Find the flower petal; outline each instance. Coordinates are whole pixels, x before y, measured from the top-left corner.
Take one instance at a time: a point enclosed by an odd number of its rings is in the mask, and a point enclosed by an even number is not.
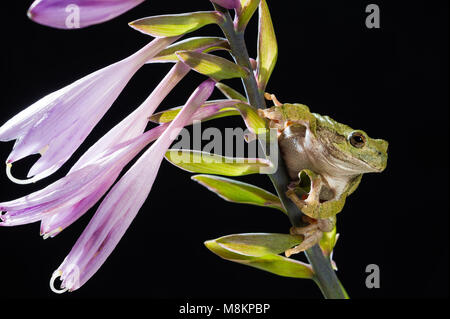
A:
[[[143,2],[145,0],[73,0],[69,1],[53,0],[35,0],[28,11],[29,18],[38,23],[48,26],[62,29],[83,28],[92,25],[101,23],[112,19],[122,14]]]
[[[9,202],[0,203],[0,211],[7,211],[1,218],[0,226],[14,226],[31,223],[42,220],[41,233],[45,238],[55,236],[79,218],[97,202],[107,191],[112,185],[126,164],[149,143],[158,138],[170,124],[165,123],[131,140],[112,146],[99,155],[96,160],[87,165],[72,171],[66,176],[45,188],[29,195]],[[201,120],[214,114],[214,109],[209,108],[197,110],[190,121]]]
[[[62,89],[43,98],[11,119],[0,128],[0,141],[17,140],[12,152],[8,158],[7,163],[12,163],[29,155],[41,153],[41,157],[30,170],[29,175],[35,175],[33,181],[41,179],[56,171],[68,160],[111,106],[133,75],[147,61],[178,38],[158,38],[133,55],[123,60],[89,75]]]
[[[148,123],[148,118],[153,114],[156,109],[178,83],[186,76],[190,69],[189,67],[180,62],[178,62],[169,72],[148,97],[137,109],[118,124],[93,145],[77,162],[72,168],[71,171],[75,170],[95,160],[96,157],[108,148],[119,143],[132,139],[143,133]]]
[[[74,222],[95,204],[106,192],[111,186],[119,173],[117,175],[110,179],[110,183],[104,184],[86,197],[76,204],[59,211],[41,220],[41,234],[46,238],[55,236]],[[201,120],[206,117],[210,117],[216,110],[209,108],[207,109],[198,109],[195,113],[191,121]],[[153,140],[163,132],[163,130],[169,125],[168,123],[159,126],[153,129],[155,136],[151,139],[149,141]],[[158,129],[158,132],[154,131]],[[148,132],[144,134],[150,133]]]
[[[236,9],[240,7],[240,1],[238,0],[211,0],[211,2],[215,3],[224,8],[229,9]]]
[[[214,90],[214,82],[208,79],[193,93],[183,110],[169,126],[161,136],[142,156],[112,189],[106,197],[83,233],[67,257],[55,273],[56,275],[61,273],[62,287],[72,291],[77,289],[85,283],[101,266],[116,246],[149,194],[161,163],[164,157],[165,152],[184,126],[191,120],[195,112],[206,100]]]
[[[117,178],[124,166],[133,158],[149,143],[157,139],[169,125],[161,125],[141,135],[134,139],[110,148],[101,155],[95,162],[73,171],[61,179],[41,190],[16,200],[4,203],[0,203],[0,210],[7,212],[2,217],[2,221],[1,226],[13,226],[35,222],[46,217],[51,217],[54,222],[53,215],[58,214],[57,220],[65,220],[67,215],[72,221],[75,220],[100,199],[111,186]],[[50,232],[54,232],[54,229],[44,231],[44,233]],[[62,214],[62,211],[69,211],[70,214]],[[65,228],[63,224],[56,228]]]
[[[41,234],[46,238],[55,236],[75,221],[94,205],[106,192],[112,185],[117,178],[123,168],[146,144],[136,145],[137,149],[129,149],[135,138],[147,140],[147,144],[159,137],[169,124],[161,125],[139,137],[143,132],[148,121],[148,114],[151,114],[161,101],[186,74],[190,69],[179,61],[172,69],[144,103],[136,110],[109,132],[85,153],[66,176],[42,190],[16,200],[0,204],[0,209],[7,212],[2,218],[3,222],[0,226],[12,226],[30,223],[42,220],[41,227]],[[217,110],[213,108],[205,108],[196,111],[191,121],[201,120],[214,114]],[[107,163],[115,165],[111,168],[105,165],[105,158],[113,155]],[[128,156],[123,159],[119,156]]]

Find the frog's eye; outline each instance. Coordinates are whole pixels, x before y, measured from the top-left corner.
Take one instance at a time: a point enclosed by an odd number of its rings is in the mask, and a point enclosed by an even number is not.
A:
[[[366,138],[363,133],[359,132],[353,132],[349,137],[349,141],[352,146],[358,148],[362,148],[365,146],[366,142]]]

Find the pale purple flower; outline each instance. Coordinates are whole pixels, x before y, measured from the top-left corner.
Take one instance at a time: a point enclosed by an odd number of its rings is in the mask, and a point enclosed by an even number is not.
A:
[[[101,23],[112,19],[122,14],[143,2],[145,0],[72,0],[68,1],[64,0],[35,0],[28,11],[28,16],[35,22],[48,26],[62,29],[83,28],[92,25]]]
[[[91,147],[74,165],[70,170],[69,174],[95,162],[107,149],[126,141],[130,140],[142,134],[148,123],[148,117],[152,114],[162,101],[168,94],[189,71],[190,69],[181,62],[178,62],[159,84],[145,101],[140,106],[106,134]],[[104,195],[117,177],[120,171],[118,169],[116,176],[111,176],[109,183],[105,183],[102,188],[91,194],[86,194],[85,198],[73,205],[64,209],[59,209],[51,214],[46,215],[41,221],[41,234],[45,238],[49,236],[53,237],[71,224],[84,214],[89,209]],[[203,115],[199,114],[200,118]]]
[[[91,198],[96,198],[95,203],[106,191],[114,182],[125,165],[133,158],[150,142],[159,137],[167,125],[161,125],[134,139],[117,145],[98,155],[96,160],[90,164],[86,165],[81,168],[71,172],[66,176],[41,190],[16,200],[0,204],[0,210],[7,212],[1,216],[2,221],[1,226],[13,226],[31,223],[38,221],[48,215],[50,216],[57,215],[65,210],[75,211],[80,210],[79,206],[83,206],[86,201],[91,203]],[[63,214],[71,219],[73,214]]]
[[[127,135],[125,130],[122,134],[110,134],[109,138],[114,135],[118,138],[117,143],[106,143],[109,132],[103,139],[103,143],[98,143],[85,154],[89,154],[91,149],[95,149],[101,152],[76,169],[72,169],[66,176],[41,190],[21,198],[8,202],[0,203],[0,210],[7,212],[1,216],[0,226],[14,226],[31,223],[41,220],[41,234],[46,238],[55,236],[75,221],[94,205],[107,191],[115,181],[125,165],[149,143],[158,138],[170,124],[165,123],[143,134],[136,132],[138,136],[126,141],[120,141]],[[225,101],[209,104],[196,111],[190,121],[202,120],[215,114],[229,105],[229,101]],[[121,124],[134,121],[138,124],[141,119],[136,112],[125,119],[110,132],[118,131],[119,128],[127,128]],[[151,106],[151,104],[144,104],[138,109],[144,109],[143,106]]]
[[[130,140],[116,144],[97,155],[95,159],[76,170],[72,170],[68,175],[39,191],[13,201],[0,203],[0,210],[7,212],[1,216],[0,226],[14,226],[31,223],[42,220],[41,233],[45,238],[54,236],[71,224],[95,204],[106,192],[112,185],[124,167],[133,158],[147,145],[159,137],[170,124],[165,123],[150,130]],[[227,104],[219,103],[203,107],[195,112],[189,123],[206,118],[215,114]]]
[[[117,146],[142,134],[148,122],[148,118],[168,94],[189,71],[188,67],[179,61],[164,78],[145,101],[135,110],[94,144],[74,165],[67,176],[44,189],[35,193],[7,203],[0,203],[0,209],[7,212],[2,218],[4,222],[0,226],[13,226],[42,220],[41,227],[41,234],[45,238],[56,235],[80,217],[100,199],[113,184],[123,167],[133,156],[129,157],[125,160],[112,163],[116,166],[107,174],[105,165],[96,165],[104,162],[104,153]],[[94,172],[99,174],[100,178],[97,182],[102,182],[93,184],[94,180],[86,178],[80,178],[88,173],[90,169],[82,169],[88,165]],[[65,191],[66,185],[71,185],[77,192]],[[153,136],[157,138],[161,131],[158,127]],[[115,160],[114,156],[120,157],[118,153],[108,159]]]
[[[180,37],[172,37],[168,38],[158,38],[128,58],[104,68],[85,77],[64,88],[46,96],[12,118],[0,128],[0,141],[16,140],[14,147],[7,160],[8,176],[18,183],[31,183],[46,177],[61,167],[71,156],[81,144],[108,110],[134,74],[143,65],[152,57],[178,39]],[[29,155],[41,153],[42,157],[33,165],[28,174],[34,177],[26,181],[22,181],[12,178],[10,171],[12,163]]]
[[[182,128],[191,121],[195,113],[211,94],[214,88],[214,82],[206,79],[191,96],[185,106],[160,137],[141,157],[109,192],[86,228],[68,255],[52,276],[51,283],[52,290],[57,292],[72,291],[77,289],[89,280],[101,266],[116,246],[142,206],[151,189],[162,161],[167,150]],[[55,279],[60,276],[62,281],[61,291],[57,290],[53,287]]]
[[[71,169],[71,172],[81,167],[95,159],[99,154],[109,147],[136,137],[143,133],[148,123],[148,119],[160,104],[180,81],[187,75],[190,70],[190,68],[181,62],[177,62],[149,96],[140,106],[106,134],[91,147],[77,162]]]
[[[210,1],[219,5],[227,9],[237,9],[239,8],[241,4],[240,0],[210,0]]]
[[[65,177],[37,192],[10,202],[0,203],[0,210],[7,212],[1,217],[3,221],[0,226],[13,226],[31,223],[41,220],[41,234],[46,238],[55,236],[85,213],[89,209],[102,197],[115,181],[123,168],[129,161],[149,143],[158,138],[168,125],[167,123],[153,129],[142,136],[142,133],[147,123],[147,116],[145,116],[144,111],[151,113],[160,101],[173,87],[183,75],[185,71],[181,64],[177,64],[143,104],[108,133],[86,152]],[[201,120],[215,114],[231,103],[227,100],[213,104],[209,104],[196,111],[191,121]],[[132,127],[133,122],[136,126]]]

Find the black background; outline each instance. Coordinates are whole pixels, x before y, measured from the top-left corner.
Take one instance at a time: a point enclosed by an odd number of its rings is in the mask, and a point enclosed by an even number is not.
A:
[[[390,142],[388,169],[381,174],[365,175],[361,185],[338,218],[338,231],[341,235],[334,256],[339,268],[338,275],[352,298],[446,297],[448,293],[448,1],[376,1],[381,10],[381,29],[367,29],[365,8],[370,2],[356,1],[269,1],[279,43],[279,60],[267,90],[276,94],[281,101],[305,103],[315,112],[328,115],[355,128],[363,129],[372,137],[384,138]],[[320,298],[321,294],[313,282],[279,277],[268,273],[222,260],[206,249],[202,241],[229,234],[248,232],[287,232],[290,226],[288,219],[277,211],[225,202],[190,180],[190,175],[164,162],[150,196],[117,248],[95,276],[78,291],[61,296],[54,295],[48,287],[49,278],[70,250],[92,215],[93,210],[55,238],[44,241],[39,237],[39,224],[0,229],[1,255],[0,297],[84,298],[93,297],[197,298]],[[66,31],[52,29],[32,23],[24,14],[32,1],[9,1],[3,4],[1,54],[2,68],[1,123],[40,98],[98,69],[128,56],[152,39],[129,28],[126,23],[143,16],[211,9],[207,0],[173,2],[152,0],[114,20],[82,30]],[[1,188],[0,201],[10,200],[39,189],[63,176],[86,149],[144,100],[168,70],[169,64],[146,65],[132,80],[111,109],[71,160],[55,175],[31,186],[16,185],[8,181],[3,170],[0,174]],[[164,102],[162,108],[181,105],[204,77],[192,72]],[[365,285],[365,266],[376,263],[381,268],[381,288],[369,290]],[[252,19],[247,35],[248,46],[252,56],[256,55],[256,19]],[[219,127],[243,126],[239,117],[215,121],[208,124]],[[23,178],[36,156],[15,165],[15,175]],[[242,179],[272,190],[266,176],[250,176]],[[208,26],[193,35],[220,35],[218,26]],[[6,159],[14,142],[0,144],[2,158]]]

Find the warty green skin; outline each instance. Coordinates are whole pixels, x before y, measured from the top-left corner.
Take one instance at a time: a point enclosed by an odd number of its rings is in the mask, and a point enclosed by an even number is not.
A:
[[[317,195],[310,192],[308,199],[296,203],[305,215],[320,219],[333,217],[343,209],[346,197],[352,193],[358,186],[364,173],[381,172],[386,168],[388,143],[383,140],[370,138],[364,131],[355,130],[328,117],[310,112],[307,106],[300,104],[283,104],[264,110],[260,111],[260,115],[270,119],[270,126],[278,129],[279,133],[278,141],[282,155],[288,169],[289,174],[293,181],[299,181],[299,177],[308,175],[311,182],[311,191],[317,191]],[[354,147],[350,141],[350,137],[354,134],[358,134],[365,142],[362,147]],[[314,200],[314,194],[318,197]]]

